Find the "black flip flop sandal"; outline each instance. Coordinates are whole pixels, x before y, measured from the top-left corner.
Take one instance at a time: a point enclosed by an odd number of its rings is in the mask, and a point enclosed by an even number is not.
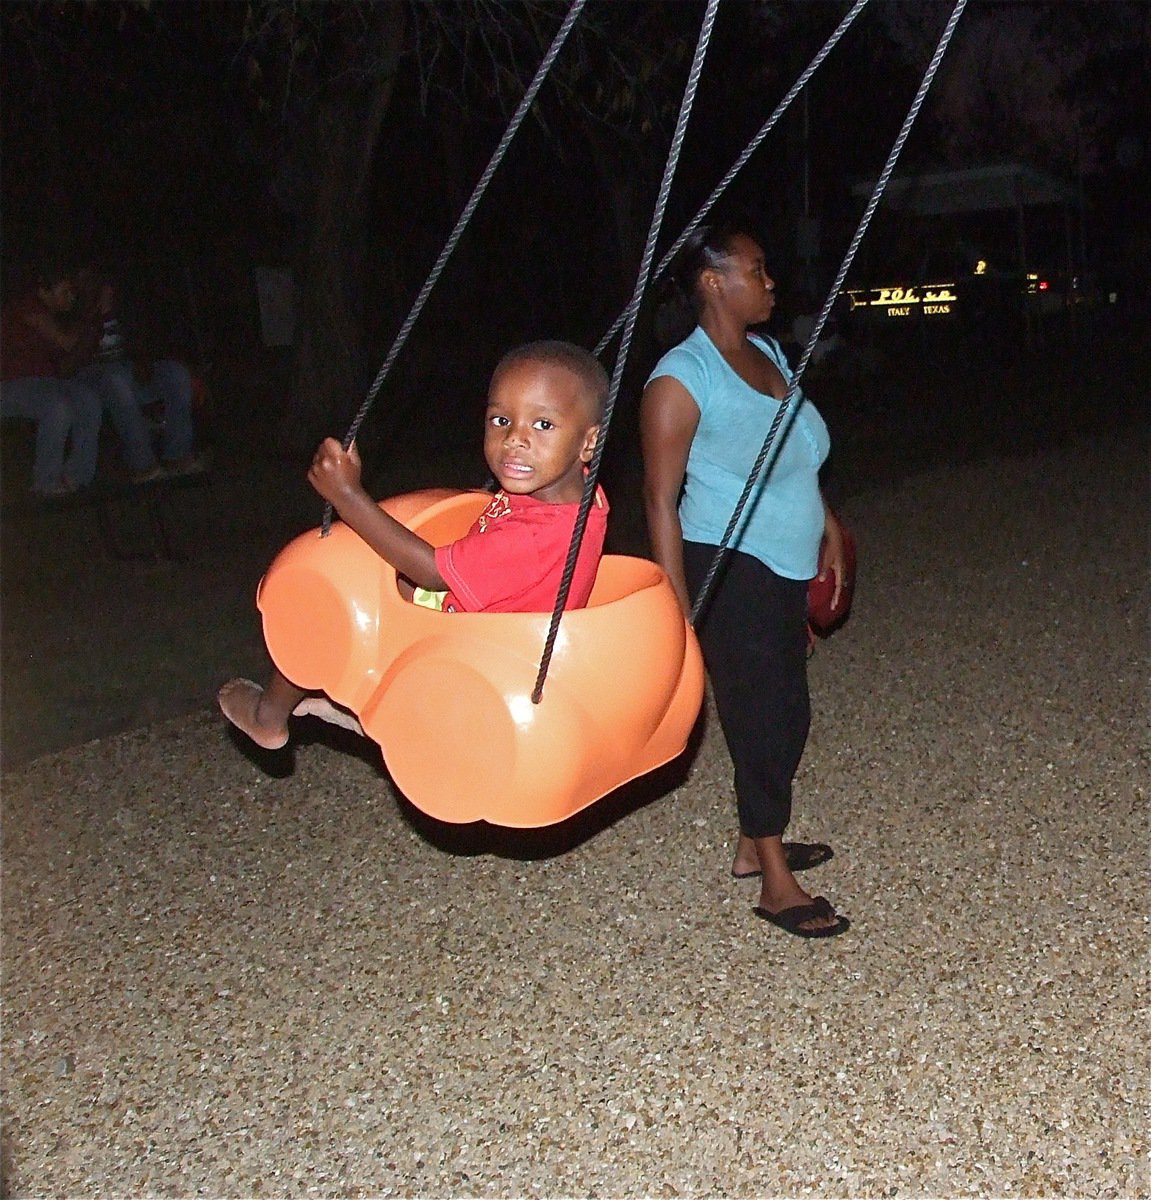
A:
[[[815,898],[811,904],[794,906],[774,913],[760,906],[753,906],[754,914],[794,936],[808,939],[834,937],[844,932],[851,926],[848,918],[836,913],[830,902],[821,896]],[[802,927],[805,922],[824,917],[834,917],[836,924],[808,929]]]

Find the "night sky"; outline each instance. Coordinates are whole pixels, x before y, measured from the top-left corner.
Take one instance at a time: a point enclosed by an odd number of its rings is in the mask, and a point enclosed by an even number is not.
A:
[[[486,6],[166,2],[8,3],[0,7],[3,24],[3,284],[10,293],[43,256],[112,263],[165,312],[182,352],[216,360],[248,357],[260,337],[250,272],[259,264],[291,270],[301,290],[299,320],[315,332],[314,363],[277,361],[280,370],[309,377],[326,414],[356,406],[567,6],[505,4],[495,37]],[[453,259],[397,371],[397,389],[419,387],[432,375],[474,378],[511,339],[553,332],[594,344],[628,296],[704,5],[592,1]],[[1148,163],[1148,5],[1141,3],[970,2],[899,164],[901,173],[1015,161],[1052,173],[1076,191],[1075,269],[1132,303],[1146,290]],[[826,289],[862,208],[851,187],[880,168],[952,6],[872,1],[736,181],[721,204],[758,222],[781,293],[780,321],[797,311],[802,288]],[[679,231],[850,7],[844,2],[754,4],[733,0],[721,6],[660,246]],[[881,210],[858,261],[858,272],[881,274],[907,252],[912,223]],[[996,215],[915,228],[914,242],[1005,241],[1004,222]],[[1034,214],[1035,251],[1052,271],[1065,253],[1063,217],[1050,211]],[[805,230],[815,230],[817,253],[804,260]],[[463,319],[470,330],[464,347],[451,334]],[[340,302],[325,309],[316,296],[336,292]]]

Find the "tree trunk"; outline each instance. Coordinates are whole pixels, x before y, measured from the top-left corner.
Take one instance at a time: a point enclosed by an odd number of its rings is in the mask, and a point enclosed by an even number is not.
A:
[[[393,93],[396,67],[404,37],[404,6],[395,0],[372,7],[377,66],[370,83],[333,89],[317,103],[310,137],[302,139],[312,179],[310,217],[300,239],[296,270],[299,300],[295,378],[281,429],[280,450],[291,455],[309,453],[324,436],[342,437],[363,399],[369,381],[361,309],[365,280],[363,256],[368,181],[382,123]]]
[[[645,179],[642,166],[637,167],[636,156],[628,157],[626,145],[622,149],[617,140],[592,126],[584,133],[592,150],[591,162],[599,177],[611,220],[611,228],[614,235],[617,269],[615,273],[625,286],[618,305],[621,310],[631,297],[651,220],[651,211],[643,211],[638,185]],[[658,174],[652,186],[654,198]]]

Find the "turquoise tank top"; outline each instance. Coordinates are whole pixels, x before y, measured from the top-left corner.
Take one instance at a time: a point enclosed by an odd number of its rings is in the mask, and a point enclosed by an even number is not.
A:
[[[648,380],[668,376],[683,384],[700,411],[700,421],[689,452],[679,513],[684,539],[709,544],[719,544],[781,402],[750,387],[727,363],[700,326],[661,358]],[[827,427],[813,404],[798,391],[776,436],[773,448],[731,540],[730,547],[754,556],[783,578],[808,580],[816,574],[825,518],[818,473],[831,448]],[[752,334],[748,338],[775,363],[789,385],[793,374],[776,340]]]

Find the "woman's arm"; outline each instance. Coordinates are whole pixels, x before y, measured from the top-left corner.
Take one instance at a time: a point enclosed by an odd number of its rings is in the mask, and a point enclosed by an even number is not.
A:
[[[319,446],[308,473],[308,479],[317,492],[334,507],[340,518],[362,538],[372,549],[416,585],[429,590],[446,590],[448,586],[442,577],[436,564],[434,547],[381,509],[361,487],[361,461],[354,444],[346,453],[338,441],[329,437]]]
[[[832,601],[832,609],[838,606],[843,585],[846,579],[846,562],[842,526],[823,497],[825,521],[824,538],[820,558],[819,581],[825,581],[829,570],[835,573],[835,585]]]
[[[668,575],[685,615],[690,617],[691,605],[684,569],[682,529],[678,514],[678,504],[685,476],[688,454],[699,423],[699,409],[686,388],[674,378],[662,376],[651,381],[644,390],[641,406],[641,436],[644,465],[644,502],[650,541],[655,559]]]

